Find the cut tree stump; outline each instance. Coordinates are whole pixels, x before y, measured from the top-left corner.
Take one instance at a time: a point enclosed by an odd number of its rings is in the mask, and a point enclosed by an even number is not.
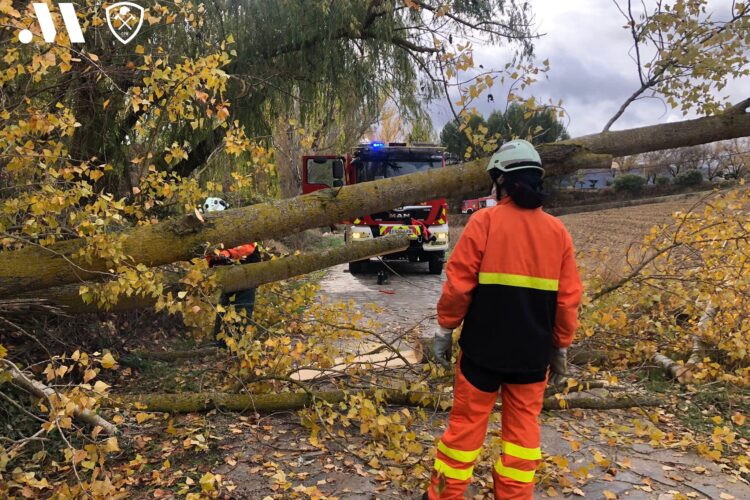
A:
[[[419,364],[421,361],[417,354],[413,350],[403,351],[399,351],[400,356],[389,350],[374,354],[356,356],[351,359],[341,357],[335,359],[334,366],[329,369],[318,369],[320,370],[306,369],[300,370],[291,374],[290,378],[297,381],[308,381],[330,376],[336,376],[341,375],[341,372],[356,365],[365,366],[371,369],[382,370],[402,367],[408,364]]]

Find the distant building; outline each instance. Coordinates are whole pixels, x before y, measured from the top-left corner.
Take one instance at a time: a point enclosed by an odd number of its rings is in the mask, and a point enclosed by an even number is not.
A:
[[[630,168],[626,171],[622,171],[620,166],[617,162],[613,162],[611,168],[607,169],[583,169],[579,170],[574,173],[564,177],[559,186],[577,189],[602,189],[611,185],[616,177],[625,174],[635,174],[643,177],[647,177],[647,168],[644,166],[637,166]]]

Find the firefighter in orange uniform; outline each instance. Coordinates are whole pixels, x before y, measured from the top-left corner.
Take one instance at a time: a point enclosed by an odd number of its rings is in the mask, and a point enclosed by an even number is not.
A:
[[[256,243],[250,243],[229,249],[223,249],[214,254],[210,254],[206,256],[209,266],[229,265],[238,262],[243,264],[250,263],[256,263],[260,261],[259,251]],[[252,319],[256,294],[255,287],[233,293],[221,295],[220,304],[224,306],[233,305],[238,312],[244,310],[248,320]],[[228,203],[221,198],[209,197],[205,201],[202,207],[204,212],[212,212],[223,211],[229,207]],[[214,329],[214,335],[218,334],[221,326],[222,314],[218,313],[216,319]],[[227,346],[222,339],[219,344]]]
[[[487,168],[498,193],[498,203],[472,215],[447,264],[447,278],[437,307],[439,325],[432,343],[432,354],[443,366],[449,366],[452,333],[463,321],[454,387],[454,402],[447,429],[438,443],[430,487],[423,499],[463,499],[485,438],[489,416],[500,392],[502,403],[502,453],[492,467],[495,499],[533,499],[535,470],[541,458],[539,417],[549,370],[551,383],[561,380],[567,372],[567,352],[576,331],[582,288],[575,261],[572,239],[562,222],[542,211],[542,180],[544,172],[538,153],[528,141],[514,140],[505,144],[493,155]]]

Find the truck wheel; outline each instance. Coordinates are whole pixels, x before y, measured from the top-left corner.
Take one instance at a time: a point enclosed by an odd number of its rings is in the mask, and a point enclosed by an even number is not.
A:
[[[439,275],[442,273],[444,264],[443,257],[442,255],[430,256],[428,263],[429,269],[429,273],[435,275]]]
[[[357,274],[361,274],[365,272],[368,261],[355,261],[349,262],[348,266],[350,274],[354,275]]]

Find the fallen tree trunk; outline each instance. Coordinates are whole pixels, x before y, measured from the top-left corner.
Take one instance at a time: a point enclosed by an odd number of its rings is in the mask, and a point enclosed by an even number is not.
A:
[[[280,258],[249,265],[222,266],[210,269],[206,275],[215,277],[216,281],[223,292],[230,293],[289,278],[354,260],[359,260],[403,250],[409,247],[408,235],[395,235],[340,246],[321,251]],[[85,303],[81,297],[78,283],[21,294],[21,297],[31,297],[44,300],[45,303],[61,308],[65,313],[88,313],[100,311],[97,303]],[[156,298],[151,296],[131,295],[122,295],[109,311],[122,311],[154,306]],[[177,291],[180,287],[181,274],[170,273],[165,276],[165,290]]]
[[[58,403],[65,405],[69,402],[67,398],[53,389],[23,373],[16,365],[6,360],[0,360],[5,364],[8,369],[12,383],[39,398],[45,399],[50,404],[56,399]],[[115,435],[118,431],[116,426],[105,420],[89,409],[82,409],[76,405],[72,415],[79,420],[94,427],[100,426],[109,435]]]
[[[489,188],[484,159],[458,166],[321,191],[289,199],[245,207],[207,215],[204,221],[193,215],[130,229],[120,235],[123,253],[136,262],[152,267],[189,259],[201,253],[208,243],[235,246],[248,242],[292,234],[303,230],[337,223],[345,219],[378,212],[406,204],[437,198],[455,198],[486,193]],[[693,145],[750,135],[750,117],[744,104],[723,115],[621,131],[611,131],[540,146],[539,151],[550,175],[562,174],[582,168],[609,166],[612,156],[623,156],[650,151]],[[19,250],[4,252],[0,265],[0,297],[65,284],[101,278],[101,274],[114,266],[106,259],[95,258],[90,262],[84,258],[87,242],[83,238],[57,243],[49,247],[29,246]]]
[[[140,409],[146,411],[177,413],[191,413],[219,409],[242,412],[246,411],[267,412],[298,410],[310,405],[314,401],[322,401],[333,404],[344,402],[347,394],[343,391],[326,391],[324,392],[291,392],[272,394],[200,393],[162,394],[143,394],[116,396],[109,404],[113,406],[132,406],[137,404]],[[549,410],[582,409],[615,409],[664,405],[665,401],[653,398],[623,396],[608,398],[602,398],[578,394],[561,397],[552,396],[544,398],[544,409]],[[386,391],[385,396],[388,403],[397,406],[414,406],[442,410],[447,410],[451,405],[451,400],[431,393],[405,393],[397,391]],[[364,391],[372,395],[375,391]]]

